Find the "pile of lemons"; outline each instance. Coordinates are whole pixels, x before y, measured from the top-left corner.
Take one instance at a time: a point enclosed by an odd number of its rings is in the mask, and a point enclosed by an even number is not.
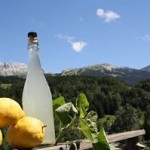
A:
[[[33,117],[25,116],[25,114],[23,110],[20,106],[15,100],[8,98],[0,98],[0,128],[4,127],[8,127],[8,129],[6,135],[6,139],[9,144],[14,148],[23,149],[28,149],[33,148],[41,144],[43,140],[45,131],[44,130],[44,124],[38,119]],[[3,138],[1,130],[0,131],[0,145],[2,144]]]

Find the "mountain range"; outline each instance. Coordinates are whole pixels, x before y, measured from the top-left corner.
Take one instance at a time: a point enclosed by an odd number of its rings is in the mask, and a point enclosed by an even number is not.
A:
[[[98,76],[111,76],[119,78],[123,80],[127,83],[131,84],[135,84],[142,80],[149,79],[150,79],[150,65],[140,69],[136,69],[127,67],[119,67],[114,65],[108,64],[104,63],[106,64],[99,64],[91,66],[90,66],[79,68],[64,70],[62,71],[61,75],[75,75]]]
[[[53,75],[58,75],[65,76],[69,75],[88,76],[111,76],[119,78],[130,84],[134,84],[140,82],[138,81],[144,80],[150,78],[150,65],[140,69],[136,69],[127,67],[121,67],[104,63],[106,64],[100,64],[78,68],[68,69],[62,71],[61,73],[57,74],[53,73]],[[0,63],[0,76],[25,76],[27,72],[27,65],[22,63],[12,62],[14,63]]]
[[[23,63],[13,62],[9,62],[11,63],[0,63],[0,76],[25,76],[27,72],[27,65]]]

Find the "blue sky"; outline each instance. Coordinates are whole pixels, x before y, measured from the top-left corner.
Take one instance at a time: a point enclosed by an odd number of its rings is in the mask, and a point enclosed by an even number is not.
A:
[[[17,0],[0,0],[0,7],[0,62],[15,62],[28,63],[27,37],[27,33],[31,31],[36,31],[38,34],[40,49],[39,54],[42,67],[46,72],[58,73],[65,69],[82,67],[91,65],[107,63],[119,66],[123,66],[140,69],[146,66],[150,65],[150,0],[23,0],[25,1]]]

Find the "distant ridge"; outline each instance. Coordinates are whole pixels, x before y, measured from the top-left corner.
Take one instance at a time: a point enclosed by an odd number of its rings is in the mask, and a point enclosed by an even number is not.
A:
[[[118,76],[122,74],[125,74],[126,72],[130,72],[138,70],[138,69],[131,68],[127,67],[120,67],[118,66],[105,63],[104,64],[100,64],[89,66],[87,66],[79,68],[67,69],[62,71],[61,74],[62,75],[81,75],[83,74],[88,75],[86,74],[91,75],[89,74],[93,75],[96,74],[94,75],[105,74],[103,75],[108,74],[114,74],[114,76]],[[146,72],[146,69],[145,70]]]
[[[79,68],[63,70],[61,73],[61,75],[65,76],[66,75],[77,75],[82,76],[80,75],[89,76],[111,76],[119,78],[125,81],[126,83],[133,84],[137,83],[142,80],[149,79],[150,79],[150,66],[146,67],[145,67],[142,69],[137,69],[126,67],[119,67],[114,65],[108,64],[98,64],[96,65],[90,66]]]
[[[22,63],[14,62],[10,62],[6,63],[0,63],[0,76],[20,76],[21,77],[26,75],[27,71],[27,65]]]
[[[150,65],[141,69],[137,69],[126,67],[120,67],[118,66],[105,63],[104,64],[100,64],[88,66],[83,67],[79,68],[67,69],[62,71],[59,75],[61,76],[73,75],[84,76],[111,76],[122,79],[123,80],[127,83],[131,84],[135,84],[142,80],[149,79],[150,79]],[[27,73],[27,65],[23,63],[14,62],[10,63],[0,63],[0,76],[15,76],[24,77]],[[57,75],[59,74],[54,73],[50,73],[49,74],[53,75]]]
[[[148,66],[147,66],[141,69],[141,70],[150,71],[150,65]]]

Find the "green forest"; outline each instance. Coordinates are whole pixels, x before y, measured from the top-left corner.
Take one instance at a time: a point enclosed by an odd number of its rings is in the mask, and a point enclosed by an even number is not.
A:
[[[144,80],[135,85],[128,85],[123,81],[114,77],[106,76],[101,77],[99,76],[61,76],[57,75],[55,76],[47,74],[45,76],[50,87],[53,99],[63,96],[66,102],[70,102],[75,103],[78,94],[83,93],[85,94],[90,104],[89,111],[93,110],[97,112],[99,121],[99,126],[103,126],[108,134],[120,132],[133,130],[145,128],[146,132],[145,139],[150,141],[150,79]],[[22,97],[22,93],[25,81],[25,78],[13,77],[0,77],[0,97],[7,97],[11,98],[15,100],[22,106],[22,102],[21,101]],[[73,139],[78,138],[75,134]],[[63,140],[68,140],[67,137]],[[68,136],[70,135],[65,135]]]

